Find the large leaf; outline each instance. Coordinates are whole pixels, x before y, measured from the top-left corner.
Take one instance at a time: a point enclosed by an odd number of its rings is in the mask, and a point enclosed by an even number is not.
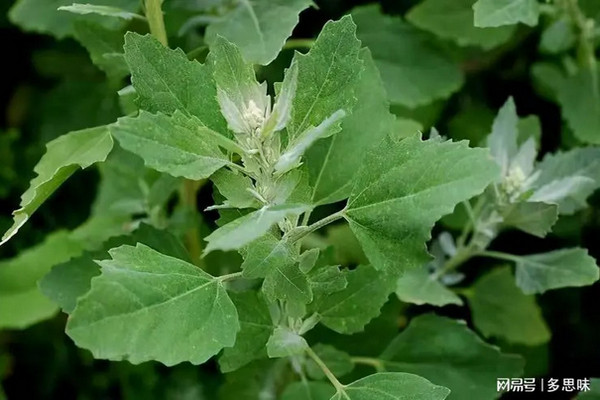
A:
[[[205,254],[215,250],[235,250],[243,247],[264,234],[275,224],[283,220],[288,216],[296,216],[306,211],[308,207],[297,204],[282,204],[284,205],[264,206],[260,209],[243,216],[217,229],[205,238],[208,243],[205,249]]]
[[[411,400],[416,399],[439,400],[443,400],[447,398],[450,392],[448,388],[433,384],[423,377],[406,373],[402,373],[385,372],[371,375],[345,386],[343,390],[339,391],[331,400]]]
[[[516,24],[520,22],[532,26],[537,25],[540,12],[539,4],[537,0],[479,0],[473,5],[474,13],[474,25],[477,27],[499,27],[499,26]]]
[[[444,215],[451,213],[455,205],[482,192],[488,184],[498,177],[498,169],[485,149],[470,149],[465,142],[454,143],[434,140],[422,141],[417,135],[402,140],[386,139],[366,157],[363,165],[356,175],[353,189],[347,208],[346,217],[369,259],[375,268],[396,273],[425,264],[429,258],[424,244],[430,239],[430,232],[435,222]],[[431,165],[431,160],[436,160],[435,165]]]
[[[222,281],[209,275],[198,268],[181,260],[163,255],[139,243],[136,247],[124,246],[111,250],[112,260],[101,261],[102,274],[92,280],[91,290],[79,300],[67,324],[67,333],[78,346],[91,350],[96,358],[115,360],[126,359],[133,363],[156,360],[170,366],[186,360],[194,364],[203,363],[223,348],[233,346],[239,325],[236,309],[225,290]]]
[[[79,168],[84,169],[95,163],[104,161],[113,147],[113,140],[107,127],[99,127],[68,133],[48,143],[46,153],[33,170],[38,174],[31,182],[28,190],[22,195],[20,208],[14,212],[14,225],[3,235],[0,245],[8,241],[27,221],[30,217],[58,187],[72,175]]]
[[[357,36],[371,51],[376,64],[380,71],[391,102],[399,104],[412,108],[429,103],[436,99],[447,97],[461,87],[464,79],[458,65],[432,44],[429,37],[408,24],[399,18],[386,16],[381,13],[376,5],[354,9],[352,15],[358,26]]]
[[[209,45],[213,44],[220,35],[239,47],[245,59],[250,62],[265,65],[274,60],[282,48],[286,40],[291,34],[294,27],[298,22],[298,14],[313,3],[309,0],[241,0],[233,10],[221,19],[210,24],[206,30],[205,39]]]
[[[58,232],[48,236],[44,242],[23,252],[15,258],[0,262],[0,328],[21,329],[50,317],[56,313],[57,309],[56,305],[44,296],[37,287],[39,280],[55,265],[66,261],[73,256],[78,256],[83,250],[82,246],[74,237],[75,235],[64,232]]]
[[[367,323],[380,314],[380,310],[394,289],[394,280],[377,271],[371,266],[363,265],[352,271],[345,270],[345,276],[348,283],[344,289],[331,294],[318,297],[311,306],[312,310],[318,313],[321,317],[321,322],[329,328],[337,332],[347,334],[362,331]]]
[[[268,307],[263,298],[253,291],[234,293],[230,295],[237,309],[240,325],[240,330],[237,335],[234,347],[224,349],[222,356],[219,359],[219,364],[222,372],[229,372],[237,369],[258,358],[267,356],[265,349],[268,340],[274,328],[269,311]]]
[[[125,58],[132,74],[132,83],[138,96],[137,102],[140,108],[154,113],[159,112],[170,114],[177,110],[188,115],[192,115],[198,118],[202,124],[222,134],[227,134],[226,122],[220,111],[216,96],[216,86],[209,66],[200,64],[195,61],[189,61],[184,52],[179,49],[172,50],[165,47],[149,35],[143,36],[129,32],[125,37]]]
[[[322,30],[308,54],[296,53],[292,62],[297,64],[298,73],[296,94],[292,104],[292,117],[287,129],[290,141],[297,137],[310,127],[315,127],[339,110],[344,110],[348,115],[356,101],[354,90],[363,66],[359,58],[360,42],[356,37],[356,26],[350,17],[347,16],[336,22],[328,22]]]
[[[309,173],[309,180],[312,188],[311,199],[313,204],[323,204],[338,201],[348,197],[350,193],[352,180],[355,171],[361,164],[367,150],[371,148],[381,141],[385,135],[394,131],[396,119],[389,111],[389,106],[386,93],[378,71],[368,50],[364,48],[359,55],[365,66],[355,91],[358,101],[353,109],[352,114],[344,119],[342,123],[342,130],[329,138],[317,142],[310,148],[306,155],[306,163]]]
[[[64,312],[71,313],[75,308],[77,299],[89,291],[92,278],[100,274],[100,268],[94,260],[105,259],[109,257],[108,251],[112,248],[126,244],[131,245],[141,243],[167,255],[186,261],[190,261],[187,251],[176,237],[166,231],[157,229],[144,223],[130,235],[111,238],[102,245],[102,249],[94,252],[87,252],[78,257],[54,266],[39,282],[40,289],[44,295],[60,306]]]
[[[51,34],[58,38],[63,38],[74,34],[74,21],[86,20],[101,24],[106,27],[114,29],[122,25],[122,22],[111,18],[104,18],[100,16],[83,16],[63,11],[57,9],[62,6],[69,6],[75,1],[71,0],[18,0],[10,10],[9,17],[12,22],[18,25],[23,29],[29,31]],[[139,0],[86,0],[86,3],[93,5],[99,5],[116,7],[129,12],[135,12],[139,10],[140,4]]]
[[[550,338],[550,331],[543,318],[540,309],[537,305],[534,297],[523,294],[515,284],[511,271],[508,267],[504,267],[487,274],[478,280],[473,287],[473,294],[467,297],[472,310],[474,326],[486,337],[493,337],[502,338],[510,342],[532,346],[547,342]]]
[[[480,400],[496,399],[500,395],[496,390],[496,377],[519,377],[523,369],[523,361],[519,356],[502,354],[496,347],[487,344],[469,330],[463,322],[428,314],[413,319],[408,327],[395,339],[381,355],[386,370],[407,372],[416,374],[428,379],[434,383],[448,387],[452,391],[448,399],[459,400],[473,398]]]
[[[533,235],[543,238],[548,234],[558,218],[558,209],[557,205],[540,202],[520,202],[511,204],[502,209],[503,225],[516,228]]]
[[[218,146],[214,137],[218,134],[200,124],[196,118],[189,118],[178,111],[171,116],[160,113],[155,115],[142,110],[138,116],[120,118],[117,123],[111,126],[111,131],[123,148],[141,157],[147,166],[174,176],[180,176],[195,180],[207,178],[216,171],[229,163],[228,159]]]
[[[553,251],[552,252],[522,256],[511,255],[510,259],[516,262],[516,278],[517,284],[526,294],[541,293],[553,289],[567,287],[591,285],[599,279],[599,270],[594,258],[588,255],[586,250],[579,248],[572,248]]]
[[[420,28],[431,32],[442,38],[447,38],[453,40],[462,46],[479,46],[487,50],[495,47],[507,41],[511,36],[514,31],[514,27],[489,28],[480,28],[473,25],[473,13],[472,6],[476,0],[425,0],[410,10],[406,17],[408,21],[412,23]]]

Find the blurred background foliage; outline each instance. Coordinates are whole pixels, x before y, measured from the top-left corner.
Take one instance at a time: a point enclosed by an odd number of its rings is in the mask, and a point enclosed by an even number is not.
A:
[[[448,23],[442,5],[456,1],[470,11],[472,0],[381,0],[381,10],[370,1],[316,0],[317,7],[302,11],[293,39],[314,38],[327,20],[352,12],[358,24],[359,38],[370,47],[385,82],[393,112],[403,119],[405,130],[436,128],[455,140],[466,139],[477,145],[487,135],[496,111],[509,96],[514,96],[520,116],[529,131],[541,132],[541,154],[582,145],[593,131],[600,138],[600,106],[589,94],[594,85],[580,76],[580,69],[598,68],[581,60],[580,32],[567,15],[543,11],[538,26],[517,25],[495,28],[483,34],[471,27],[472,12],[452,14],[455,21]],[[116,94],[125,84],[120,70],[90,61],[88,50],[94,55],[94,47],[76,32],[78,16],[55,11],[70,0],[19,0],[15,6],[8,0],[0,3],[0,29],[5,47],[0,96],[0,232],[11,225],[10,215],[34,175],[33,168],[45,150],[45,143],[69,131],[107,123],[131,111],[127,97]],[[200,367],[182,365],[169,369],[154,362],[137,365],[93,360],[90,354],[75,347],[64,333],[65,315],[59,315],[23,330],[9,329],[0,331],[0,378],[8,399],[235,399],[244,390],[250,394],[263,378],[259,369],[244,368],[223,378],[213,362]],[[127,173],[142,168],[136,160],[116,154],[112,163],[75,174],[32,218],[14,239],[0,249],[0,268],[8,265],[19,252],[43,244],[49,234],[80,228],[91,215],[109,214],[125,224],[144,216],[160,224],[161,216],[153,215],[148,204],[169,202],[176,183],[148,174],[143,177],[149,189],[159,182],[165,197],[150,201],[139,185],[131,185]],[[597,311],[600,286],[555,290],[539,296],[539,303],[553,335],[549,343],[532,348],[497,342],[503,349],[524,355],[527,360],[525,376],[575,377],[600,375],[600,315]],[[596,258],[600,258],[600,195],[590,198],[591,207],[561,219],[548,239],[542,240],[513,231],[503,234],[493,245],[519,255],[580,244]],[[226,16],[236,5],[236,0],[164,0],[165,17],[172,46],[179,46],[201,61],[208,51],[203,46],[204,24]],[[319,328],[310,334],[355,353],[377,351],[413,316],[431,310],[426,306],[410,306],[395,299],[386,304],[381,316],[368,325],[365,332],[348,338]],[[344,265],[356,265],[364,260],[349,230],[333,226],[324,237],[314,238],[336,246],[337,260]],[[292,55],[290,47],[268,66],[259,68],[259,78],[278,82]],[[579,0],[581,10],[600,24],[600,0]],[[436,312],[471,321],[467,307],[448,306]],[[200,210],[212,203],[212,188],[206,185],[195,200]],[[117,21],[111,29],[145,31],[144,25],[134,21],[127,26]],[[221,263],[240,263],[236,256],[216,253]],[[127,192],[127,201],[115,205],[110,194]],[[468,264],[465,270],[475,279],[483,269]],[[48,254],[69,259],[52,245]],[[183,212],[179,218],[182,232],[188,219]],[[111,186],[103,186],[103,177],[113,177]],[[216,216],[207,212],[204,217],[212,224]],[[206,231],[206,225],[196,219],[191,221]],[[138,0],[129,0],[133,9],[139,6]],[[85,226],[79,229],[79,236],[85,236]]]

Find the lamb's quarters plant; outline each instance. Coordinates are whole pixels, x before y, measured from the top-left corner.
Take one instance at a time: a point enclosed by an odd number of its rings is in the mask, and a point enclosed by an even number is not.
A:
[[[523,377],[526,359],[505,349],[546,345],[553,335],[535,296],[554,289],[591,285],[600,278],[596,261],[583,246],[560,247],[544,241],[547,251],[513,252],[496,245],[501,233],[519,230],[540,240],[550,234],[558,221],[586,210],[589,199],[600,186],[600,147],[568,146],[556,152],[541,151],[541,126],[535,117],[519,118],[515,101],[509,97],[495,116],[481,104],[469,112],[484,115],[468,135],[472,142],[448,140],[434,129],[424,136],[419,123],[396,116],[389,110],[416,110],[460,91],[471,67],[462,57],[469,52],[501,52],[519,38],[524,27],[551,20],[541,39],[540,52],[565,55],[564,71],[548,61],[532,69],[546,91],[562,108],[562,115],[579,141],[599,143],[598,83],[593,24],[575,0],[559,0],[545,5],[533,0],[425,0],[411,7],[405,17],[384,15],[376,5],[361,6],[339,20],[327,22],[315,40],[288,39],[308,1],[247,0],[204,2],[117,0],[78,5],[63,1],[18,0],[10,11],[11,20],[26,29],[78,40],[118,94],[123,116],[108,124],[68,133],[50,141],[0,246],[12,239],[63,183],[79,170],[98,164],[100,182],[88,220],[72,231],[58,230],[37,245],[0,264],[0,328],[22,329],[61,312],[67,314],[66,333],[77,346],[90,351],[94,358],[138,364],[153,360],[169,366],[186,362],[196,365],[215,360],[224,378],[218,391],[221,399],[440,400],[497,399],[496,378]],[[205,26],[201,47],[189,53],[167,45],[176,35],[182,48]],[[410,304],[434,306],[407,321],[397,308]],[[468,322],[433,314],[445,305],[471,316]],[[285,63],[281,80],[262,79],[264,70]],[[198,191],[212,190],[212,195],[198,211]],[[577,46],[578,63],[569,56]],[[448,130],[462,124],[457,118]]]

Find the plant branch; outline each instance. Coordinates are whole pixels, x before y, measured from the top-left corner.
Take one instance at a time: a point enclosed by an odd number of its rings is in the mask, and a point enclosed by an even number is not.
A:
[[[307,347],[306,352],[321,369],[326,376],[332,384],[336,389],[338,393],[342,393],[347,399],[348,397],[345,391],[345,386],[339,382],[339,381],[331,371],[315,352],[309,347]]]
[[[223,275],[216,278],[221,282],[222,282],[242,277],[243,273],[244,272],[237,272],[235,273],[234,273]]]
[[[514,262],[519,262],[521,261],[521,257],[503,252],[491,251],[482,250],[482,251],[475,252],[474,255],[504,260]]]
[[[346,209],[345,208],[339,211],[324,218],[310,225],[306,226],[300,226],[291,231],[288,236],[288,239],[291,244],[301,239],[311,233],[325,226],[342,218],[344,218]]]
[[[151,34],[161,43],[165,46],[168,46],[168,41],[165,27],[164,22],[163,13],[161,8],[162,0],[145,0],[145,12],[148,22]]]
[[[372,367],[378,372],[382,372],[386,371],[386,369],[383,361],[379,359],[367,357],[352,357],[351,360],[354,364],[360,364],[367,365]]]

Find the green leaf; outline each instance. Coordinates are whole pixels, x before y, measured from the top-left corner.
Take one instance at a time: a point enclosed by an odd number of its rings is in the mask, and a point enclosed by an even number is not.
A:
[[[313,350],[318,356],[327,366],[334,375],[339,378],[349,373],[353,370],[354,366],[350,356],[347,353],[337,349],[333,346],[319,343],[312,347]],[[306,371],[309,377],[316,380],[326,379],[325,375],[319,366],[311,359],[308,359],[306,366]]]
[[[196,116],[202,124],[218,133],[227,134],[227,124],[220,111],[216,96],[216,87],[209,64],[202,65],[195,61],[189,61],[184,52],[179,49],[172,50],[165,47],[149,35],[142,36],[130,32],[125,35],[125,58],[132,74],[132,83],[138,96],[137,102],[140,108],[153,113],[161,112],[171,114],[177,110],[189,116]]]
[[[550,54],[557,54],[568,50],[574,47],[577,39],[573,25],[570,18],[564,17],[556,20],[542,32],[540,44],[540,50],[545,53]]]
[[[385,372],[371,375],[354,382],[344,387],[343,391],[336,394],[330,400],[410,400],[414,399],[443,400],[447,398],[450,392],[448,388],[435,385],[423,377],[406,373],[402,373]]]
[[[566,152],[560,152],[546,155],[536,168],[541,173],[532,185],[535,190],[532,196],[541,195],[554,197],[555,201],[558,205],[560,214],[570,214],[588,206],[586,200],[600,185],[600,148],[591,147],[587,148],[575,148]],[[581,182],[581,185],[566,185],[570,182]]]
[[[87,252],[80,256],[54,266],[39,282],[40,289],[44,295],[60,306],[64,312],[71,313],[75,308],[77,299],[89,291],[91,284],[91,279],[95,276],[100,275],[100,268],[94,260],[105,259],[109,256],[108,251],[112,248],[126,244],[131,245],[141,243],[169,256],[178,258],[185,261],[190,261],[187,251],[176,237],[166,231],[160,230],[142,223],[131,235],[115,237],[110,239],[102,245],[102,250],[95,252]]]
[[[311,127],[315,127],[340,109],[349,114],[356,101],[354,91],[363,66],[359,57],[360,43],[355,34],[356,26],[350,17],[347,16],[336,22],[327,22],[308,54],[295,53],[293,63],[297,63],[298,73],[296,94],[292,104],[292,118],[287,127],[287,131],[290,142]]]
[[[488,28],[479,28],[473,25],[473,13],[472,6],[476,0],[426,0],[410,10],[406,17],[409,22],[422,29],[433,33],[442,38],[452,39],[461,46],[478,46],[488,50],[498,46],[508,41],[514,32],[514,27]]]
[[[505,267],[495,270],[478,279],[473,288],[473,294],[467,297],[472,310],[474,326],[487,338],[494,337],[504,339],[512,343],[518,343],[530,346],[534,346],[547,342],[550,338],[550,331],[544,320],[540,309],[536,303],[534,296],[525,295],[515,284],[510,268]]]
[[[282,300],[298,304],[304,304],[310,302],[313,298],[311,287],[306,276],[300,271],[299,266],[295,263],[283,263],[278,265],[268,273],[263,283],[263,290],[266,296],[272,300]]]
[[[537,0],[479,0],[473,5],[474,15],[474,25],[477,27],[499,27],[499,26],[516,24],[520,22],[530,26],[537,25],[540,12],[539,4]]]
[[[409,325],[388,347],[382,354],[381,358],[387,370],[413,373],[428,379],[433,383],[446,386],[452,391],[449,399],[459,400],[473,398],[480,400],[496,399],[498,395],[495,383],[498,376],[510,378],[520,376],[522,372],[524,362],[519,356],[502,354],[499,349],[484,342],[474,333],[468,329],[464,322],[428,314],[414,318]]]
[[[563,118],[568,124],[578,139],[586,143],[600,144],[600,101],[600,86],[591,71],[583,69],[576,74],[565,79],[558,87],[557,97],[562,109]]]
[[[86,4],[74,3],[71,5],[58,7],[58,11],[66,11],[71,13],[84,15],[91,14],[97,14],[103,16],[120,18],[125,20],[140,19],[144,20],[145,18],[135,13],[127,11],[117,7],[102,5]]]
[[[558,218],[558,207],[554,204],[549,204],[541,202],[519,202],[506,206],[502,211],[503,225],[516,228],[532,235],[542,238],[546,236],[551,230]]]
[[[308,347],[308,345],[304,338],[286,327],[277,327],[267,342],[267,353],[270,358],[288,357],[304,353]]]
[[[229,163],[227,156],[220,150],[213,138],[217,134],[205,127],[194,117],[190,118],[177,111],[171,116],[160,113],[155,115],[142,110],[137,117],[124,117],[119,119],[116,124],[111,126],[111,132],[123,148],[141,157],[147,166],[156,170],[178,177],[183,177],[194,180],[198,180],[206,178]]]
[[[79,300],[67,324],[67,333],[77,345],[91,351],[95,358],[118,360],[128,359],[132,364],[155,360],[170,366],[187,360],[193,364],[203,363],[222,349],[234,345],[236,334],[240,327],[235,306],[229,298],[220,280],[209,275],[191,264],[159,253],[139,243],[136,247],[124,246],[110,250],[112,260],[101,261],[102,274],[92,280],[91,290]]]
[[[0,262],[0,328],[22,329],[52,316],[57,312],[57,307],[51,301],[44,297],[38,288],[38,282],[52,267],[80,254],[83,250],[81,243],[71,234],[62,231],[51,234],[40,244],[23,251],[15,258]]]
[[[342,290],[316,298],[311,308],[321,316],[321,322],[329,328],[339,333],[349,334],[362,331],[365,325],[379,314],[381,309],[394,289],[394,280],[377,271],[372,267],[364,264],[353,270],[343,270],[348,285]]]
[[[430,103],[436,99],[445,98],[456,91],[462,86],[464,79],[459,67],[456,63],[441,52],[432,42],[429,36],[411,26],[399,18],[386,16],[381,13],[376,5],[354,8],[352,15],[358,26],[357,36],[370,50],[384,82],[391,102],[413,108]],[[392,42],[394,51],[389,50]],[[405,56],[410,53],[410,57]]]
[[[205,249],[205,254],[215,250],[235,250],[243,247],[264,234],[274,225],[289,216],[296,216],[308,210],[307,206],[296,204],[282,204],[284,205],[265,206],[231,222],[217,229],[205,238],[208,243]]]
[[[368,49],[362,49],[359,55],[365,66],[355,91],[358,101],[352,110],[352,113],[343,120],[341,131],[330,137],[317,142],[306,153],[306,163],[309,173],[309,181],[312,188],[311,193],[312,204],[324,204],[339,201],[349,196],[354,172],[362,163],[367,151],[381,141],[386,134],[393,132],[396,125],[396,118],[389,110],[389,103],[381,78]]]
[[[48,143],[46,153],[33,170],[38,174],[31,182],[28,190],[22,195],[19,209],[13,212],[14,220],[13,226],[5,233],[0,242],[0,246],[14,236],[30,217],[61,184],[65,181],[79,168],[84,169],[98,162],[104,161],[113,147],[113,141],[106,126],[77,131],[64,135]]]
[[[491,132],[487,139],[487,144],[493,157],[502,169],[502,175],[505,176],[508,172],[511,162],[519,152],[517,139],[519,134],[518,127],[518,116],[516,110],[516,106],[512,97],[510,97],[501,108],[494,120]]]
[[[60,39],[68,36],[72,36],[74,32],[74,22],[83,20],[98,23],[107,28],[112,29],[116,29],[123,25],[123,22],[119,20],[108,19],[102,16],[94,15],[85,16],[57,10],[62,6],[68,6],[72,4],[74,0],[18,0],[12,7],[9,12],[9,18],[15,24],[28,31],[51,34]],[[138,11],[140,6],[139,0],[87,0],[92,7],[97,6],[112,7],[120,9],[125,12],[132,13]]]
[[[541,293],[553,289],[567,287],[577,287],[591,285],[599,279],[599,271],[595,259],[588,255],[586,249],[576,248],[571,248],[544,253],[522,256],[511,255],[510,257],[516,264],[516,283],[526,294]]]
[[[451,213],[455,205],[482,192],[488,184],[497,178],[498,170],[486,149],[470,149],[466,142],[453,143],[434,140],[422,141],[417,135],[401,140],[386,139],[366,157],[363,165],[356,175],[353,190],[347,206],[346,218],[375,269],[397,273],[426,264],[429,258],[425,250],[425,244],[430,238],[430,232],[435,222],[444,215]],[[436,160],[434,169],[429,167],[431,160]]]
[[[292,383],[286,387],[281,397],[281,400],[329,400],[336,393],[334,388],[330,383],[319,382],[303,381],[301,382],[296,382]]]
[[[440,307],[450,304],[462,305],[464,301],[431,275],[428,273],[426,268],[415,268],[417,269],[406,271],[398,280],[396,286],[396,294],[401,301],[418,305],[429,304]]]
[[[245,59],[252,63],[266,65],[276,58],[293,29],[298,22],[298,14],[313,3],[309,0],[241,0],[233,10],[218,20],[210,24],[206,30],[205,39],[208,44],[212,46],[220,35],[239,47]]]
[[[219,193],[225,197],[226,201],[221,205],[209,208],[259,208],[260,205],[257,199],[250,193],[249,189],[254,189],[251,179],[237,172],[233,172],[227,169],[221,169],[213,174],[210,178],[218,189]]]
[[[219,359],[220,370],[225,373],[233,371],[256,359],[267,356],[265,349],[268,340],[274,328],[271,319],[268,307],[263,298],[259,296],[256,292],[248,291],[249,292],[231,293],[230,296],[237,309],[240,325],[240,330],[237,335],[234,347],[229,348],[225,348],[222,355]]]
[[[92,61],[95,65],[107,74],[110,79],[120,80],[126,77],[129,73],[129,69],[124,59],[123,48],[124,41],[122,32],[108,29],[100,25],[91,23],[86,21],[83,21],[75,24],[74,29],[75,38],[84,46],[89,53]]]

